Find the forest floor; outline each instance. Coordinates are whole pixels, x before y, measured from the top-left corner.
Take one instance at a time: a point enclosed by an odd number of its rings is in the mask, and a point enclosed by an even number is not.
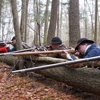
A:
[[[6,68],[7,65],[1,63],[0,66],[0,100],[100,100],[100,97],[96,95],[91,94],[86,92],[83,92],[79,90],[76,90],[70,87],[63,83],[59,82],[56,81],[48,78],[44,79],[42,76],[32,72],[33,73],[28,73],[28,75],[23,77],[20,76],[20,74],[10,74],[9,76],[9,74],[11,70],[12,69]]]

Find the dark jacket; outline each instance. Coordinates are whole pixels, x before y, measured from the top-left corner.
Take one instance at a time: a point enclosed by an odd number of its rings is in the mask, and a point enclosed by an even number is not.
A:
[[[84,56],[84,58],[90,58],[91,57],[100,56],[100,47],[98,47],[94,42],[87,50]]]
[[[67,47],[65,45],[61,44],[55,49],[58,50],[67,50]],[[62,54],[50,54],[47,56],[58,58],[62,58],[61,55]],[[70,55],[73,60],[75,60],[76,59],[71,53]],[[52,50],[54,49],[50,46],[48,50]]]
[[[27,49],[31,47],[29,46],[27,46],[29,45],[25,42],[23,41],[21,42],[22,44],[23,49]],[[16,51],[17,50],[16,45],[13,45],[13,48],[11,50],[8,46],[7,48],[8,52]]]
[[[13,45],[13,48],[11,50],[8,46],[7,48],[8,52],[16,51],[17,49],[16,50],[16,45]]]
[[[66,50],[67,49],[66,46],[65,46],[62,44],[60,44],[55,50]],[[60,54],[49,54],[46,56],[57,58],[62,58]],[[53,46],[50,46],[46,48],[49,50],[54,50],[52,47]]]

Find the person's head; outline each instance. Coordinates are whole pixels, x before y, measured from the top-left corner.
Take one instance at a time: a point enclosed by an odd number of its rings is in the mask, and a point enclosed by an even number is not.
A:
[[[12,45],[15,45],[16,44],[16,40],[15,35],[12,39]]]
[[[75,50],[79,52],[79,53],[83,55],[88,45],[93,44],[95,42],[86,38],[82,38],[78,40],[77,43],[77,47],[76,45]]]
[[[62,45],[62,40],[58,37],[53,37],[51,41],[51,45],[53,49],[56,49],[61,43]]]

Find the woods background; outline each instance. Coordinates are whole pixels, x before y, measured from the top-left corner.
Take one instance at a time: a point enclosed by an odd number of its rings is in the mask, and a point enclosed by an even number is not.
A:
[[[0,0],[0,40],[7,41],[11,40],[11,39],[15,34],[17,41],[17,48],[20,49],[21,49],[21,40],[23,40],[27,42],[30,46],[37,45],[37,46],[46,45],[50,45],[50,41],[52,37],[57,36],[59,36],[66,45],[69,46],[75,47],[76,43],[79,38],[84,37],[94,40],[96,43],[100,45],[100,37],[99,39],[100,31],[100,5],[100,1],[96,0]]]

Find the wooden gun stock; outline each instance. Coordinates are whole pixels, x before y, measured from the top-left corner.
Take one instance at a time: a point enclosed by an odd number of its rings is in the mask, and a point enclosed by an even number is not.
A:
[[[45,54],[58,54],[56,53],[60,54],[58,53],[63,53],[63,50],[54,50],[50,51],[42,51],[30,52],[17,53],[14,53],[11,55],[16,56],[28,56],[32,55]],[[74,54],[75,52],[75,50],[65,50],[69,53]]]

